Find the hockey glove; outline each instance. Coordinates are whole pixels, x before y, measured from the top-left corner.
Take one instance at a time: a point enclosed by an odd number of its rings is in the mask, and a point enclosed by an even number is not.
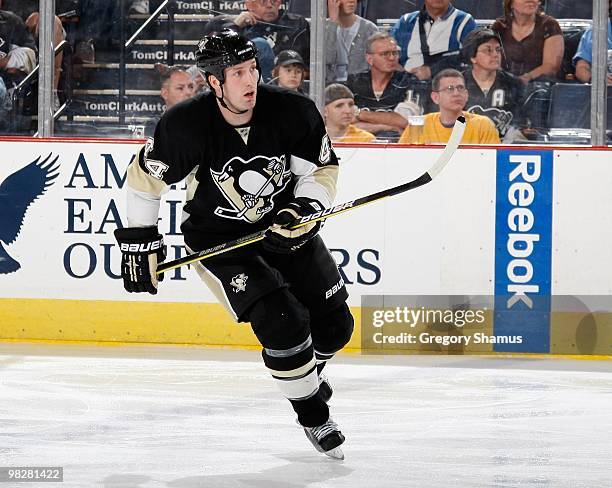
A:
[[[316,200],[304,197],[298,197],[278,212],[274,218],[272,227],[267,231],[263,242],[263,246],[267,251],[276,253],[285,254],[292,252],[298,249],[315,236],[320,230],[322,223],[321,221],[313,222],[294,230],[285,228],[297,218],[323,210],[322,205]]]
[[[163,238],[159,233],[156,227],[147,227],[143,228],[126,228],[116,229],[114,234],[119,244],[122,255],[121,273],[126,291],[131,292],[148,292],[152,294],[157,294],[158,281],[163,280],[163,274],[157,277],[156,272],[157,266],[165,257],[165,247],[163,243]]]

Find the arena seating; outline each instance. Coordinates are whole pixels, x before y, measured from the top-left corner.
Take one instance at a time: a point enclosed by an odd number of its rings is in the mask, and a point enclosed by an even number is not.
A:
[[[527,126],[544,132],[547,128],[569,128],[572,120],[576,120],[576,127],[585,128],[584,120],[589,121],[587,104],[590,99],[590,92],[587,87],[572,83],[574,70],[572,59],[583,31],[592,23],[588,17],[592,8],[589,2],[571,2],[563,0],[550,0],[543,5],[546,11],[559,19],[564,35],[566,48],[562,69],[563,76],[567,82],[556,86],[549,83],[531,83],[528,90],[529,96],[525,119]],[[68,114],[56,123],[58,131],[73,132],[75,127],[108,127],[109,132],[119,123],[119,45],[117,41],[108,43],[113,47],[96,49],[95,62],[76,66],[74,72],[72,101]],[[145,124],[147,120],[160,114],[164,104],[159,95],[159,76],[153,65],[158,62],[167,63],[168,15],[162,14],[126,54],[126,81],[125,118],[126,126]],[[182,0],[175,3],[177,9],[174,28],[175,48],[174,65],[190,65],[194,63],[193,50],[209,18],[220,13],[237,13],[244,8],[243,2],[211,0],[207,1]],[[401,0],[389,2],[361,0],[358,5],[358,14],[376,21],[381,29],[389,29],[401,14],[414,10],[422,5],[422,0],[416,2]],[[452,3],[458,8],[473,13],[479,25],[489,25],[493,19],[502,14],[502,2],[481,2],[477,0],[457,0]],[[310,0],[287,0],[287,7],[290,11],[310,17]],[[126,20],[131,34],[149,17],[145,15],[132,15]],[[582,101],[578,103],[563,104],[559,102],[563,93]],[[162,0],[151,0],[151,12],[159,5]],[[576,112],[578,106],[580,113],[570,117],[567,111]],[[582,3],[589,3],[588,9]],[[127,133],[124,126],[122,134]]]

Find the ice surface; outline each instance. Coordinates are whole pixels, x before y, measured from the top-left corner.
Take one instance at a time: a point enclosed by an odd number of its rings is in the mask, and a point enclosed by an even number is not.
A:
[[[335,461],[315,451],[295,421],[289,403],[282,398],[261,362],[259,352],[201,348],[145,347],[109,347],[0,344],[0,466],[64,466],[64,484],[19,484],[14,486],[139,488],[144,487],[209,488],[388,487],[552,487],[612,487],[612,362],[539,359],[339,355],[326,371],[335,389],[331,404],[333,415],[347,437],[344,462]]]

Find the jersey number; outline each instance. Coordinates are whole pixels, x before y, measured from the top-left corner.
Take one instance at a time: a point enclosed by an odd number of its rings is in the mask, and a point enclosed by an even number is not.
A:
[[[164,173],[168,170],[169,166],[161,161],[155,160],[145,159],[145,167],[151,176],[157,179],[161,180]]]

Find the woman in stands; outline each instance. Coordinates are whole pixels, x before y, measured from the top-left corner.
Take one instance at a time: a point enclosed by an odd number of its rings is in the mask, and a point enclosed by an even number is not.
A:
[[[553,17],[546,15],[540,10],[540,0],[504,0],[504,17],[498,18],[491,28],[497,32],[501,39],[504,49],[506,69],[521,79],[525,84],[533,80],[544,78],[556,78],[559,74],[564,52],[564,44],[562,32],[558,23]]]

